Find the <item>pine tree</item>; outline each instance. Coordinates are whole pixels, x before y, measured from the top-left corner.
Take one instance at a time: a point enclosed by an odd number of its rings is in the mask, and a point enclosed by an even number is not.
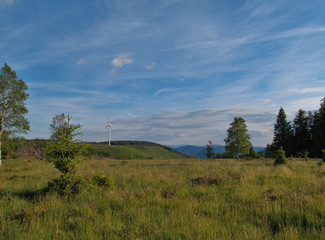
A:
[[[320,124],[320,131],[319,140],[321,144],[321,149],[325,149],[325,96],[321,101],[321,105],[319,111],[320,116],[319,120]]]
[[[297,113],[293,122],[294,140],[294,151],[296,155],[301,156],[308,150],[308,144],[310,141],[310,136],[308,128],[308,119],[306,114],[304,110],[300,109],[299,108],[298,113]]]
[[[276,160],[275,158],[274,165],[287,164],[288,164],[288,162],[285,156],[285,152],[281,146],[279,150],[277,150]]]
[[[82,143],[78,143],[78,140],[74,138],[82,133],[78,132],[81,128],[80,124],[70,124],[71,116],[67,114],[66,120],[62,125],[58,125],[55,129],[54,133],[56,137],[55,142],[51,142],[48,147],[48,155],[53,157],[55,167],[62,172],[62,175],[52,181],[48,183],[50,190],[57,193],[61,196],[65,196],[72,197],[79,193],[83,192],[88,190],[89,184],[85,178],[76,174],[77,169],[80,158],[83,154],[87,152],[87,144]]]
[[[290,122],[287,122],[286,117],[285,110],[281,107],[277,116],[276,125],[275,123],[274,130],[274,135],[273,142],[272,144],[274,149],[280,149],[280,147],[284,147],[283,148],[288,154],[292,154],[293,153],[292,148],[293,144],[292,143],[293,137],[292,139],[293,134]]]
[[[310,129],[311,135],[311,150],[312,148],[311,155],[313,157],[322,157],[322,149],[325,149],[325,99],[324,97],[321,101],[321,105],[319,111],[316,111],[313,115],[313,117],[310,125],[311,131]]]
[[[308,146],[309,156],[312,157],[316,157],[317,153],[317,145],[315,145],[314,141],[317,134],[315,131],[315,113],[310,111],[308,112],[307,121],[308,131],[309,135]]]

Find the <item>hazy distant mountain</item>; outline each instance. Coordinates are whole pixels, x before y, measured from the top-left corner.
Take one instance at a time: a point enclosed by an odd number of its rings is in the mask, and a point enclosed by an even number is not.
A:
[[[205,156],[206,150],[206,146],[200,146],[188,145],[184,145],[186,146],[176,147],[172,147],[176,150],[181,153],[193,156],[196,156],[200,158],[206,158],[206,154]],[[221,145],[213,145],[214,152],[217,153],[224,153],[225,151],[225,147]],[[264,151],[265,148],[263,147],[254,147],[255,152]]]
[[[265,147],[261,147],[257,146],[256,148],[255,146],[253,147],[256,152],[265,151]]]
[[[174,148],[176,150],[181,153],[193,156],[195,155],[203,149],[204,149],[204,147],[191,145],[185,145],[187,146],[183,146]]]

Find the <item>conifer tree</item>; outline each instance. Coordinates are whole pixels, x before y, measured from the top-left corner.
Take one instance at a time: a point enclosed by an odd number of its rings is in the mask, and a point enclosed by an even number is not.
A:
[[[319,110],[320,118],[319,116],[320,131],[319,140],[321,144],[321,149],[325,149],[325,96],[321,101],[321,105]]]
[[[288,153],[292,154],[292,142],[292,138],[293,134],[290,122],[289,123],[286,119],[286,115],[284,109],[281,107],[277,116],[276,124],[274,126],[274,135],[273,142],[272,144],[274,149],[280,149],[280,147],[284,147],[282,148]]]
[[[311,153],[312,157],[322,157],[322,149],[325,149],[325,96],[321,101],[321,105],[319,111],[317,111],[313,114],[313,118],[310,121],[311,144]]]
[[[285,152],[281,146],[279,150],[277,150],[276,158],[274,162],[274,165],[287,164],[288,164],[288,162],[285,156]]]
[[[300,109],[299,108],[298,113],[297,113],[293,122],[294,140],[294,151],[296,155],[303,156],[304,152],[308,151],[308,145],[310,141],[310,136],[308,128],[308,121],[307,116],[304,110]]]
[[[80,124],[70,124],[71,116],[67,114],[66,121],[62,124],[57,126],[54,133],[56,137],[55,142],[51,142],[48,147],[48,155],[53,157],[55,167],[63,173],[59,178],[55,179],[49,183],[49,187],[51,191],[56,192],[61,196],[66,196],[71,197],[79,193],[88,189],[89,185],[85,178],[76,174],[77,169],[80,158],[83,154],[87,152],[87,144],[82,143],[78,143],[78,140],[74,138],[82,133],[78,132],[81,128]]]

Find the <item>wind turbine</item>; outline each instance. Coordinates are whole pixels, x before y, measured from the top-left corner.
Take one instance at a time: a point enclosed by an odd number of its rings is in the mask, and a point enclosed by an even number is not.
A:
[[[105,129],[108,128],[108,141],[110,147],[111,144],[111,125],[108,118],[108,123],[105,128]]]

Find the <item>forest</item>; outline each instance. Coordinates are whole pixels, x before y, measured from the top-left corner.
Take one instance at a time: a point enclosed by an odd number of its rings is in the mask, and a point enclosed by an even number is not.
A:
[[[273,157],[276,151],[282,147],[286,154],[286,156],[290,156],[301,157],[308,156],[312,158],[321,158],[325,154],[321,151],[325,149],[325,96],[321,101],[319,110],[312,112],[311,111],[307,112],[302,109],[298,110],[293,121],[287,121],[285,110],[281,107],[278,113],[275,125],[274,126],[274,133],[273,142],[267,145],[265,155],[267,157]]]

